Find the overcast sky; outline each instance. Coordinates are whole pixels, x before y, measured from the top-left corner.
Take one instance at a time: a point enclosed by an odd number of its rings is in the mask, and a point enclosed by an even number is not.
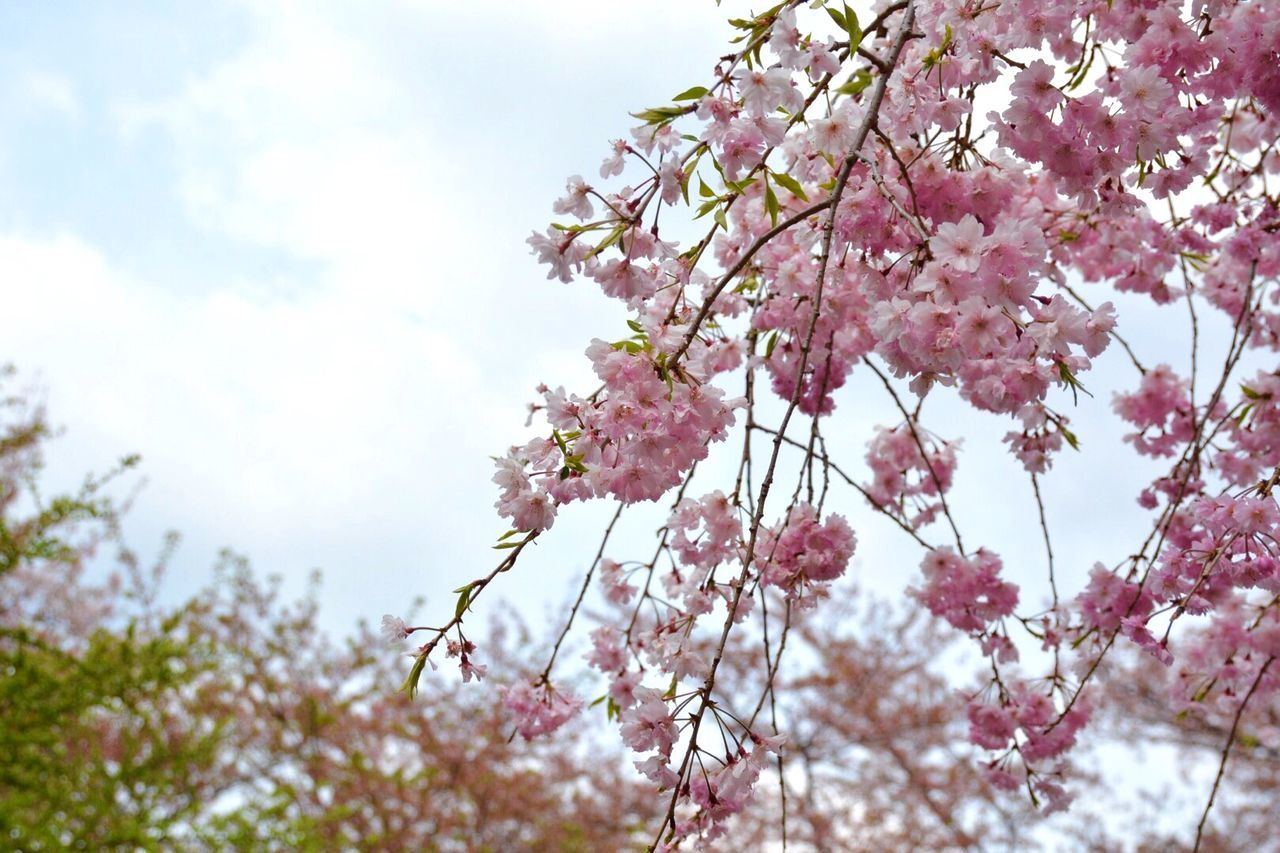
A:
[[[626,109],[666,98],[707,73],[726,29],[714,4],[511,3],[497,16],[487,4],[309,2],[289,4],[5,4],[0,22],[0,271],[5,323],[3,356],[46,387],[52,419],[68,429],[50,461],[53,479],[69,484],[131,452],[142,453],[147,483],[126,527],[133,545],[145,550],[171,527],[185,536],[172,585],[185,590],[205,579],[218,548],[231,545],[264,570],[300,579],[314,566],[325,570],[324,622],[335,629],[400,608],[411,595],[449,589],[482,569],[501,525],[492,512],[491,456],[522,437],[525,405],[539,380],[585,378],[585,342],[620,320],[601,296],[545,281],[523,243],[531,229],[543,227],[567,174],[595,169],[610,139],[627,131]],[[647,61],[620,46],[661,42],[664,61]],[[551,595],[544,577],[529,589]]]
[[[4,292],[4,357],[46,388],[52,419],[67,429],[50,461],[52,479],[67,485],[131,452],[143,454],[146,484],[125,527],[132,545],[147,552],[169,528],[184,535],[169,592],[181,596],[205,582],[219,547],[229,546],[298,589],[312,567],[325,571],[322,620],[334,632],[403,608],[414,595],[427,594],[432,614],[451,607],[447,591],[489,568],[497,533],[490,457],[523,437],[524,408],[540,380],[584,389],[590,377],[582,352],[591,336],[625,335],[619,310],[587,285],[544,281],[523,240],[544,225],[569,173],[593,175],[609,144],[633,123],[626,114],[707,79],[730,34],[723,19],[736,10],[709,2],[448,4],[421,3],[5,4],[0,22],[0,286]],[[1112,352],[1073,417],[1088,453],[1064,456],[1045,485],[1066,588],[1074,589],[1094,560],[1116,561],[1133,547],[1134,495],[1149,473],[1121,453],[1108,389],[1134,382],[1120,353]],[[947,438],[966,436],[955,502],[970,545],[986,544],[1004,554],[1011,577],[1030,590],[1043,589],[1044,562],[1027,479],[999,446],[1009,421],[929,403]],[[578,506],[563,514],[546,543],[502,588],[531,614],[565,599],[610,508]],[[847,496],[839,499],[859,526],[858,580],[881,591],[898,591],[916,578],[919,554]],[[831,447],[856,470],[872,425],[898,421],[873,379],[843,388]],[[1142,313],[1125,329],[1143,346],[1178,333],[1176,307],[1155,323]]]
[[[311,568],[323,569],[322,623],[335,634],[427,595],[429,615],[451,610],[449,590],[492,567],[491,542],[505,527],[494,514],[491,456],[524,437],[525,407],[537,382],[588,387],[584,346],[592,336],[623,335],[621,313],[588,286],[545,281],[523,241],[544,225],[568,174],[593,175],[611,140],[628,131],[627,111],[658,104],[708,76],[725,45],[733,5],[685,1],[481,3],[376,2],[372,3],[7,3],[0,10],[0,276],[4,359],[45,388],[53,422],[67,428],[50,459],[50,478],[66,487],[136,451],[147,481],[125,526],[129,542],[146,553],[172,528],[184,536],[167,592],[176,599],[206,583],[219,548],[231,547],[299,593]],[[1121,354],[1109,352],[1086,383],[1096,395],[1071,411],[1086,453],[1063,455],[1044,484],[1064,588],[1074,594],[1094,560],[1115,561],[1131,552],[1141,518],[1132,498],[1154,470],[1124,454],[1110,393],[1135,381]],[[1044,558],[1028,480],[999,445],[1008,421],[929,402],[943,438],[966,436],[953,502],[969,543],[1000,550],[1031,611],[1044,591]],[[501,590],[532,618],[563,601],[591,555],[608,506],[563,511],[551,533]],[[919,552],[848,495],[834,500],[855,521],[860,541],[853,578],[880,592],[898,592],[918,577]],[[842,388],[830,447],[856,470],[872,425],[898,421],[873,379]],[[1147,363],[1186,357],[1159,351],[1182,334],[1183,310],[1176,307],[1120,315]]]

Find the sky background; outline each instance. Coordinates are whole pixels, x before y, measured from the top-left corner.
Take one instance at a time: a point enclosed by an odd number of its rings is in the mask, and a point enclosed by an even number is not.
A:
[[[145,554],[172,528],[184,536],[167,591],[177,599],[207,583],[219,548],[231,547],[300,593],[312,568],[324,571],[321,622],[336,635],[427,596],[426,617],[451,610],[453,589],[496,563],[490,544],[506,528],[493,512],[492,457],[528,437],[524,411],[538,382],[593,388],[583,350],[591,337],[625,337],[624,314],[588,284],[546,281],[523,240],[544,227],[568,174],[594,175],[610,144],[635,122],[626,115],[708,79],[742,4],[708,2],[457,4],[406,1],[370,3],[4,4],[0,17],[0,285],[4,295],[3,357],[45,390],[51,419],[67,429],[50,458],[50,481],[69,487],[128,453],[141,453],[146,482],[124,526],[129,543]],[[1074,595],[1095,559],[1113,563],[1132,551],[1143,518],[1132,498],[1155,470],[1123,451],[1121,422],[1109,411],[1112,389],[1132,387],[1135,373],[1115,346],[1084,379],[1094,398],[1052,400],[1070,413],[1087,452],[1063,454],[1044,483],[1063,589]],[[1045,592],[1044,556],[1028,479],[999,444],[1011,421],[970,411],[941,397],[924,411],[946,439],[965,437],[953,503],[968,544],[999,550],[1031,611]],[[576,586],[612,508],[575,505],[500,589],[532,619],[555,612]],[[919,552],[846,490],[832,504],[852,518],[861,540],[851,581],[891,595],[918,579]],[[833,455],[857,472],[872,426],[899,421],[874,378],[842,388],[828,433]],[[1123,302],[1122,327],[1148,364],[1186,356],[1168,348],[1182,337],[1186,310]],[[624,532],[616,557],[651,549],[652,514]],[[712,490],[738,451],[729,447],[691,494]]]
[[[546,221],[569,173],[595,171],[608,143],[630,126],[625,110],[665,98],[706,74],[727,29],[713,4],[511,4],[499,14],[469,3],[304,3],[4,5],[0,18],[0,271],[5,307],[4,356],[46,390],[51,417],[67,430],[50,459],[51,480],[69,484],[133,451],[143,454],[146,483],[125,526],[132,545],[146,552],[170,528],[184,536],[169,588],[178,595],[204,583],[219,547],[230,546],[297,588],[313,566],[324,570],[323,622],[336,631],[402,608],[411,596],[451,589],[483,569],[501,524],[492,511],[491,457],[524,436],[525,405],[542,379],[583,383],[588,375],[581,353],[590,337],[621,323],[619,312],[598,294],[545,281],[523,241]],[[664,45],[662,63],[627,57],[623,43]],[[545,577],[515,595],[550,600]]]
[[[452,611],[452,590],[497,562],[489,546],[505,527],[494,513],[491,456],[526,438],[525,409],[538,382],[593,388],[583,350],[591,337],[625,337],[622,312],[589,286],[546,281],[523,240],[545,224],[569,174],[593,176],[609,145],[634,123],[626,115],[708,79],[742,4],[672,0],[482,4],[402,1],[367,3],[6,3],[0,9],[0,273],[3,359],[44,390],[52,421],[66,428],[50,456],[49,483],[66,487],[136,451],[146,481],[124,526],[129,543],[144,554],[158,550],[167,529],[183,534],[165,594],[177,601],[208,583],[219,548],[232,548],[300,594],[312,569],[322,569],[321,624],[336,636],[426,595],[425,618]],[[1132,551],[1144,518],[1132,499],[1155,470],[1124,452],[1110,394],[1136,379],[1115,347],[1084,380],[1095,395],[1074,408],[1064,393],[1053,402],[1070,411],[1086,453],[1065,452],[1044,484],[1063,589],[1074,595],[1096,559],[1113,563]],[[1030,611],[1045,594],[1044,556],[1028,479],[999,443],[1010,422],[945,401],[925,407],[944,438],[966,437],[952,503],[970,547],[983,543],[1000,552]],[[610,506],[570,508],[499,590],[535,623],[560,611],[593,553]],[[918,579],[919,551],[846,491],[836,490],[833,505],[854,520],[860,547],[848,582],[893,595]],[[899,421],[874,379],[842,388],[828,433],[833,453],[856,472],[872,426]],[[1121,327],[1150,365],[1169,359],[1181,369],[1185,310],[1124,301]],[[651,550],[652,513],[623,532],[615,557]],[[738,451],[730,447],[692,494],[710,491]],[[1220,364],[1211,327],[1205,364]]]

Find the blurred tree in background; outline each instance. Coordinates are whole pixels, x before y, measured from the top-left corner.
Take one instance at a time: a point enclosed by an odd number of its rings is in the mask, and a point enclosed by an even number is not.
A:
[[[45,499],[36,484],[49,431],[42,412],[17,396],[5,400],[0,436],[0,720],[0,847],[19,850],[209,848],[328,850],[332,849],[605,850],[625,847],[631,830],[653,807],[610,761],[588,761],[564,743],[511,741],[512,727],[489,697],[441,686],[425,707],[393,691],[401,677],[364,627],[343,643],[334,643],[317,631],[315,595],[294,603],[281,602],[278,582],[257,580],[244,560],[225,554],[211,587],[180,607],[160,606],[156,595],[173,540],[153,567],[123,549],[107,572],[94,557],[107,546],[119,547],[116,508],[103,492],[109,478],[89,480],[77,494]],[[508,647],[498,635],[493,648]]]
[[[278,579],[260,580],[244,559],[225,552],[209,587],[185,603],[162,605],[157,594],[177,538],[147,565],[121,544],[111,485],[136,459],[64,496],[46,497],[38,487],[43,453],[52,435],[43,413],[22,395],[9,395],[0,408],[0,741],[0,848],[22,850],[288,849],[293,850],[625,850],[646,845],[645,827],[663,807],[607,739],[583,746],[580,732],[526,742],[490,691],[469,691],[440,678],[430,680],[423,703],[394,691],[403,671],[366,625],[337,643],[318,631],[316,596],[284,602]],[[800,649],[776,707],[755,710],[791,719],[794,735],[783,774],[766,784],[786,786],[788,848],[799,850],[1023,850],[1039,846],[1042,816],[993,790],[972,755],[956,755],[967,722],[954,699],[953,635],[912,610],[897,611],[862,594],[814,621],[799,620],[792,640]],[[1274,850],[1273,807],[1280,784],[1280,707],[1260,702],[1237,727],[1237,758],[1206,836],[1207,850]],[[1116,741],[1140,736],[1213,761],[1234,721],[1230,714],[1178,715],[1163,699],[1169,687],[1136,663],[1107,679],[1119,695],[1108,729]],[[1055,831],[1079,849],[1175,850],[1183,820],[1166,833],[1156,827],[1168,803],[1153,801],[1143,829],[1120,837],[1101,821],[1078,820]],[[529,679],[533,649],[549,638],[532,636],[512,616],[501,619],[485,646],[496,669]],[[765,849],[783,842],[776,798],[764,798],[734,826],[722,849]],[[740,638],[727,659],[726,687],[740,696],[758,695],[761,651]]]

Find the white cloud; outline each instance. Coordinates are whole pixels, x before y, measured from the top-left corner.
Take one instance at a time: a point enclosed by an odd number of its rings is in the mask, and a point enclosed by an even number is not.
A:
[[[242,51],[159,102],[122,104],[117,113],[127,134],[157,129],[171,140],[178,170],[178,189],[191,217],[205,227],[243,241],[280,248],[306,258],[329,261],[362,273],[378,267],[420,268],[427,252],[420,235],[437,227],[425,165],[432,157],[425,128],[403,118],[411,105],[401,88],[368,55],[366,46],[338,31],[330,21],[289,6],[253,6],[252,35]],[[363,288],[380,287],[380,281],[365,281]]]
[[[473,573],[501,525],[493,512],[490,455],[521,438],[522,405],[537,381],[586,382],[586,340],[620,322],[601,297],[542,281],[522,242],[550,205],[531,182],[545,171],[563,175],[571,166],[546,166],[512,138],[513,156],[499,163],[464,141],[486,136],[488,114],[441,115],[383,57],[373,14],[346,20],[313,4],[246,7],[248,36],[241,50],[192,77],[177,77],[170,97],[110,103],[126,143],[145,134],[160,138],[172,155],[153,167],[174,172],[174,190],[190,219],[213,236],[280,250],[305,262],[290,279],[235,275],[198,292],[177,281],[142,280],[126,274],[107,246],[91,246],[73,234],[49,239],[16,232],[0,239],[0,269],[22,286],[5,307],[14,329],[6,350],[49,385],[53,417],[71,427],[57,458],[65,479],[105,467],[121,454],[139,450],[150,482],[135,512],[152,530],[175,525],[202,546],[234,545],[274,571],[326,566],[339,626],[359,614],[394,610],[394,602]],[[558,597],[558,586],[530,577],[527,589]],[[366,573],[377,568],[377,601]],[[604,150],[602,130],[587,149]],[[611,126],[626,127],[621,105]],[[393,30],[399,22],[382,15],[380,25]],[[559,93],[533,83],[550,100]]]
[[[131,279],[112,269],[100,252],[72,237],[34,240],[0,237],[0,266],[15,285],[6,301],[9,348],[44,366],[56,398],[64,386],[79,390],[60,404],[59,419],[96,431],[105,443],[127,450],[151,450],[164,462],[202,473],[191,481],[223,487],[227,499],[239,493],[238,477],[251,477],[260,509],[289,514],[289,494],[333,492],[339,480],[351,498],[370,499],[374,480],[395,475],[404,455],[417,455],[455,426],[458,417],[408,388],[428,384],[434,393],[455,399],[465,393],[481,418],[490,402],[466,350],[404,318],[337,292],[293,301],[255,300],[227,289],[190,299]],[[336,495],[326,510],[340,515],[343,505]]]
[[[328,567],[333,585],[368,581],[353,554],[378,565],[383,592],[393,600],[405,598],[427,586],[418,540],[427,520],[461,541],[439,545],[439,553],[464,541],[474,550],[497,529],[487,488],[487,454],[505,444],[510,402],[494,398],[467,349],[380,305],[334,291],[294,301],[249,298],[228,289],[190,298],[120,274],[96,249],[70,236],[36,239],[0,237],[0,267],[13,285],[6,299],[7,348],[49,388],[52,418],[71,427],[53,459],[53,477],[70,485],[88,470],[104,470],[125,453],[141,451],[149,483],[138,506],[150,530],[176,525],[206,549],[228,544],[261,558],[268,569]],[[341,625],[364,611],[358,600],[348,597],[335,608]]]
[[[32,69],[24,72],[17,77],[16,88],[19,102],[24,103],[40,112],[47,112],[66,119],[78,119],[82,112],[82,105],[73,82],[68,76],[52,72]]]

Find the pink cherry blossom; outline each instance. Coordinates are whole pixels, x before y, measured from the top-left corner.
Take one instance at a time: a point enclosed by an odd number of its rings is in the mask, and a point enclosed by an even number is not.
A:
[[[578,697],[555,688],[547,682],[533,683],[521,682],[514,685],[499,688],[505,708],[515,716],[517,731],[526,739],[532,739],[554,731],[562,726],[582,709],[582,701]]]

